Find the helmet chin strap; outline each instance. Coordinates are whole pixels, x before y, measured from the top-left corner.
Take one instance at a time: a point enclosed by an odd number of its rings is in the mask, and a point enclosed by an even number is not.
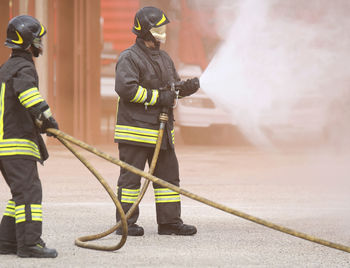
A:
[[[152,32],[147,31],[141,38],[146,41],[152,41],[154,44],[156,49],[159,49],[160,47],[160,42],[157,40],[155,38],[151,33]]]
[[[34,57],[40,57],[38,56],[42,54],[42,49],[40,48],[34,47],[36,46],[31,45],[29,49]]]

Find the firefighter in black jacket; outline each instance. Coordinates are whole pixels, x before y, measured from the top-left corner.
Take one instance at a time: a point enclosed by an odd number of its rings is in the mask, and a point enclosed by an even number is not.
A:
[[[116,75],[115,90],[119,96],[118,101],[117,120],[115,128],[115,140],[118,144],[119,156],[121,160],[143,170],[146,163],[150,164],[153,154],[159,130],[159,115],[163,108],[167,106],[169,119],[165,130],[154,175],[175,185],[179,186],[179,167],[174,148],[174,120],[172,108],[176,95],[175,91],[167,90],[172,83],[176,84],[180,96],[184,97],[195,93],[199,87],[199,82],[198,78],[181,81],[177,73],[173,62],[167,53],[159,48],[161,43],[165,43],[166,33],[166,25],[169,21],[165,14],[156,7],[143,7],[135,15],[133,31],[137,36],[135,44],[121,53],[116,66]],[[153,184],[155,197],[158,229],[158,234],[165,235],[194,235],[197,231],[195,226],[184,224],[181,218],[180,195],[172,190]],[[136,200],[140,191],[140,176],[121,168],[118,184],[118,197],[126,213]],[[142,236],[144,232],[143,228],[136,224],[139,214],[138,207],[128,221],[128,234],[132,236]],[[121,219],[117,211],[117,221]],[[117,229],[117,234],[121,234],[121,229]]]
[[[33,17],[25,15],[20,15],[9,21],[5,46],[12,48],[12,54],[8,61],[0,67],[0,166],[1,172],[11,191],[12,197],[8,202],[0,227],[0,254],[16,254],[21,257],[53,258],[57,256],[57,250],[47,248],[41,238],[42,230],[42,189],[37,168],[37,161],[43,163],[48,157],[46,147],[40,133],[44,133],[47,128],[59,128],[51,113],[50,108],[39,92],[38,87],[38,77],[32,56],[38,57],[42,52],[41,38],[45,35],[46,31],[43,25]],[[40,130],[35,124],[36,120],[42,122]]]

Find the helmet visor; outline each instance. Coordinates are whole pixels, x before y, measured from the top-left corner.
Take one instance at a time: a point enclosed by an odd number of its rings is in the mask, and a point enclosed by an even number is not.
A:
[[[166,41],[166,25],[163,25],[159,27],[154,27],[150,29],[150,31],[154,38],[158,41],[164,44]]]

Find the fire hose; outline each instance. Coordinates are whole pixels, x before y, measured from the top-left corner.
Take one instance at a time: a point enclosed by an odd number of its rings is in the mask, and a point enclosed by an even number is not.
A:
[[[119,222],[113,227],[103,233],[81,237],[75,240],[75,244],[80,247],[98,250],[111,251],[118,250],[125,244],[127,236],[127,220],[133,213],[141,201],[149,185],[150,180],[146,180],[136,201],[128,211],[126,216],[117,197],[111,188],[108,184],[103,178],[81,154],[80,154],[66,141],[65,136],[69,136],[71,138],[75,140],[74,138],[58,130],[53,129],[49,129],[46,131],[53,133],[60,142],[69,150],[88,168],[104,187],[112,199],[117,208],[121,218],[121,221]],[[149,174],[153,174],[157,162],[160,149],[164,132],[165,126],[168,119],[167,113],[163,110],[159,117],[160,123],[159,131],[154,152],[149,170]],[[117,245],[113,246],[104,246],[88,243],[87,242],[99,239],[104,237],[110,234],[115,231],[121,227],[122,229],[122,237],[120,241]],[[75,144],[79,146],[86,149],[88,149],[82,146],[82,145],[90,147],[98,152],[98,150],[80,141],[76,140],[79,144]],[[119,166],[124,167],[123,164]],[[60,134],[56,134],[57,131]]]
[[[228,213],[250,221],[281,232],[306,240],[325,246],[350,253],[350,247],[329,241],[284,227],[265,220],[228,207],[195,194],[167,182],[146,172],[126,163],[103,152],[59,130],[53,129],[47,129],[47,132],[49,132],[56,136],[62,143],[78,157],[80,161],[84,163],[94,175],[98,178],[100,182],[106,189],[112,198],[121,216],[121,221],[117,223],[114,227],[100,234],[87,236],[76,239],[75,244],[80,247],[98,250],[113,251],[121,248],[125,243],[127,235],[127,226],[124,214],[120,204],[115,195],[108,185],[103,179],[92,167],[69,143],[74,144],[102,158],[127,170],[143,177],[147,179],[135,204],[138,204],[142,198],[150,181],[172,190],[192,199]],[[89,244],[85,242],[88,241],[95,240],[106,236],[118,229],[121,225],[123,232],[121,240],[117,246],[102,246]],[[125,217],[131,214],[129,210]]]

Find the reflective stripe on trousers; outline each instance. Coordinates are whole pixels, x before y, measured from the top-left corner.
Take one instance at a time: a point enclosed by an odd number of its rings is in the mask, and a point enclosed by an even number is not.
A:
[[[135,202],[137,199],[140,192],[140,189],[133,189],[121,188],[121,196],[120,198],[121,202],[126,203],[135,203]]]
[[[15,216],[16,224],[27,221],[42,221],[42,205],[40,204],[30,204],[30,206],[27,206],[27,209],[25,205],[23,205],[15,206],[14,211]],[[8,212],[7,208],[4,214],[4,215],[8,216],[6,213]],[[29,217],[31,218],[26,218],[26,214],[31,216]],[[28,213],[26,213],[26,210],[29,209]]]
[[[158,203],[165,203],[176,202],[180,202],[180,194],[168,188],[156,188],[155,190],[154,188],[155,202]]]

